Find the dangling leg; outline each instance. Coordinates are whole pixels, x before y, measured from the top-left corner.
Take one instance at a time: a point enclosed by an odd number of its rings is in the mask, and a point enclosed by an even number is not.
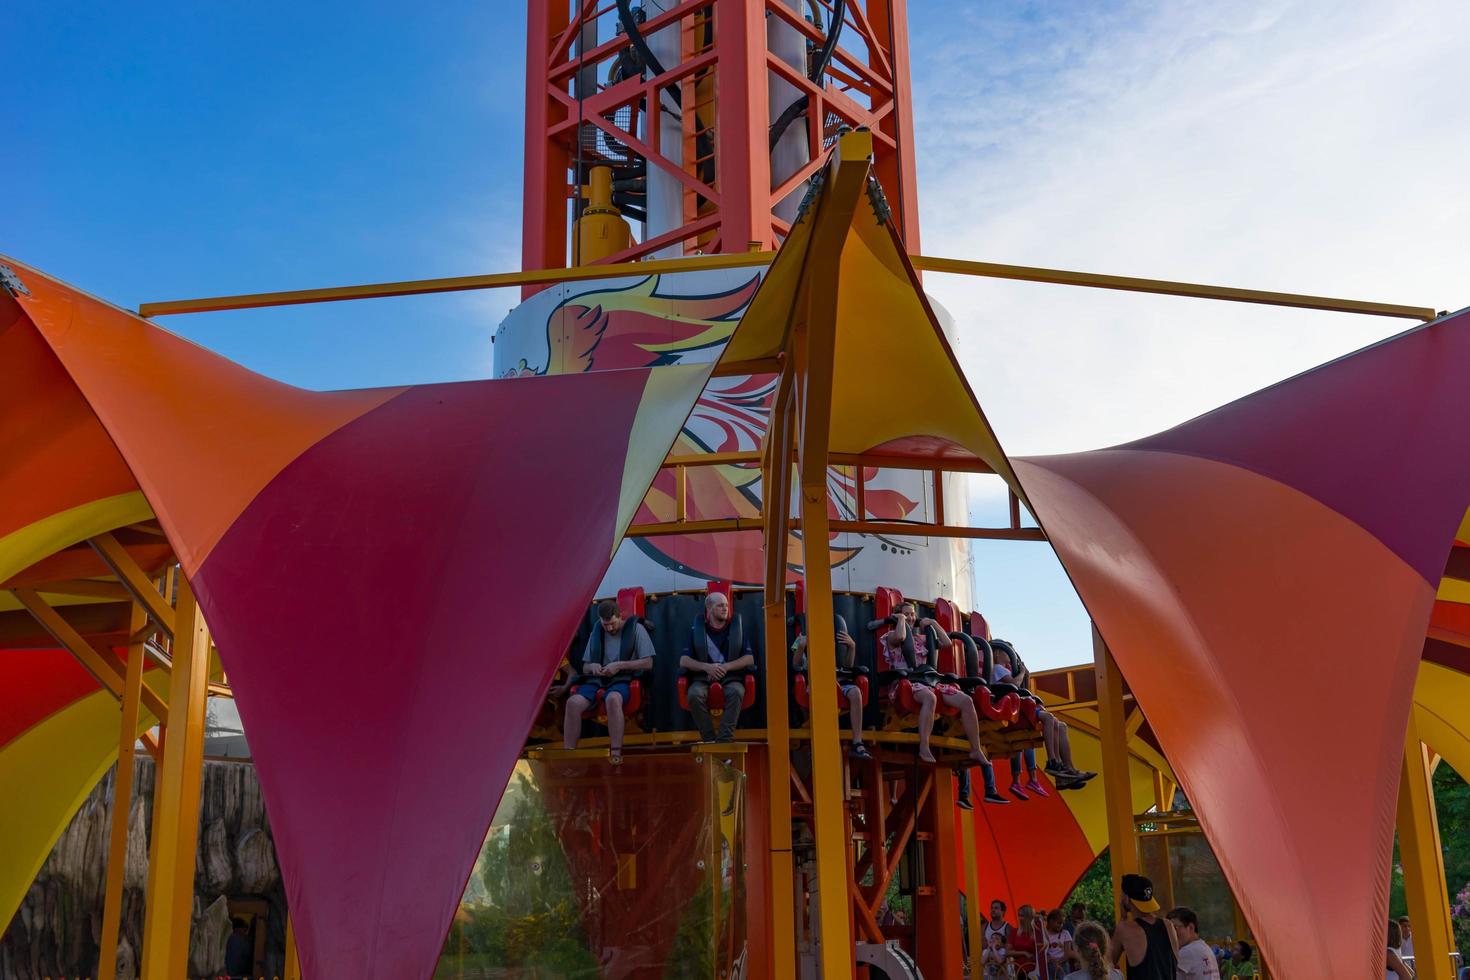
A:
[[[970,747],[970,758],[977,762],[988,762],[980,741],[978,726],[978,716],[972,699],[960,692],[947,692],[943,695],[944,703],[948,706],[959,710],[962,725]]]
[[[919,704],[918,727],[918,755],[923,762],[933,763],[937,761],[931,750],[930,741],[935,720],[936,706],[936,697],[932,689],[922,686],[914,686],[912,690],[914,699]]]
[[[622,748],[625,726],[625,719],[623,709],[623,697],[620,691],[609,691],[605,697],[605,703],[609,736],[609,761],[616,766],[622,762]]]
[[[580,735],[583,716],[591,701],[580,694],[572,694],[567,701],[564,718],[564,748],[568,750],[576,748]]]
[[[853,756],[860,759],[867,759],[871,757],[863,742],[862,726],[863,722],[863,703],[860,689],[856,685],[845,688],[844,692],[846,696],[852,735],[851,751]]]

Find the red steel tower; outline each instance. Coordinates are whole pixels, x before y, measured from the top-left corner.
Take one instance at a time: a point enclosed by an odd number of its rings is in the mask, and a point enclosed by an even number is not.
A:
[[[633,227],[633,243],[595,258],[606,262],[774,248],[788,231],[808,179],[819,167],[825,150],[843,128],[868,128],[874,135],[876,167],[909,252],[918,251],[918,230],[905,0],[530,0],[528,17],[523,268],[560,268],[569,264],[569,230],[581,210],[592,167],[611,168],[612,202]]]

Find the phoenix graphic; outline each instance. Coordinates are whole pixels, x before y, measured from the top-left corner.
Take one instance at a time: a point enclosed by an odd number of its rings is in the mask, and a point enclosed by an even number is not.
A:
[[[758,274],[730,290],[700,295],[668,295],[660,292],[660,276],[649,276],[628,287],[595,290],[566,298],[547,317],[544,348],[504,372],[502,376],[544,375],[712,361],[729,338],[762,281]],[[775,375],[712,378],[696,403],[672,451],[678,455],[760,450],[777,384]],[[696,534],[634,539],[642,550],[661,565],[688,575],[756,584],[764,577],[761,534],[754,532]],[[762,495],[759,463],[687,468],[686,518],[691,521],[760,516]],[[674,521],[676,516],[676,478],[672,469],[659,472],[634,521],[641,523]],[[828,515],[834,519],[856,519],[856,475],[854,466],[829,469]],[[902,520],[919,505],[898,491],[867,486],[864,495],[868,516],[881,520]],[[794,535],[788,537],[788,575],[794,580],[800,573],[800,540]],[[833,548],[833,566],[849,561],[862,547]],[[879,472],[869,467],[863,477],[870,482]]]

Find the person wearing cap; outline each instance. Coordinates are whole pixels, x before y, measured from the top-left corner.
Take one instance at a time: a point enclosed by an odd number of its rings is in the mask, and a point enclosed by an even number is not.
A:
[[[838,680],[841,695],[847,706],[852,732],[850,753],[853,757],[862,760],[868,760],[872,758],[863,741],[863,703],[861,689],[851,674],[840,674]],[[856,643],[847,630],[846,622],[842,616],[834,614],[834,625],[836,648],[836,661],[838,668],[850,671],[856,666]],[[796,638],[791,647],[791,666],[794,671],[803,672],[807,671],[807,635],[803,631]]]
[[[1177,972],[1178,980],[1220,980],[1220,973],[1214,953],[1198,934],[1198,917],[1192,909],[1181,906],[1173,909],[1167,914],[1167,919],[1173,924],[1179,946]]]
[[[1160,906],[1155,898],[1152,882],[1146,877],[1134,874],[1124,874],[1121,880],[1121,906],[1124,914],[1118,923],[1113,936],[1114,946],[1125,953],[1127,980],[1177,980],[1179,941],[1172,922],[1159,917]]]

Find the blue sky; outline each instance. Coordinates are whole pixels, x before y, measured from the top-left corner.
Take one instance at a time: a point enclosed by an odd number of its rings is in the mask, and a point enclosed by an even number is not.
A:
[[[1460,1],[1299,0],[951,3],[910,0],[923,247],[925,253],[1457,307],[1470,303],[1467,251],[1470,62],[1459,43],[1470,31],[1470,6]],[[0,46],[7,106],[0,249],[128,308],[146,300],[506,270],[518,267],[524,66],[522,5],[516,2],[167,4],[10,2]],[[1007,449],[1019,453],[1080,450],[1145,435],[1399,329],[1395,322],[930,276],[925,284],[957,318],[959,355]],[[166,325],[263,372],[299,385],[327,388],[487,377],[491,332],[515,297],[499,292],[171,318]],[[983,609],[1039,664],[1077,663],[1090,655],[1086,618],[1045,547],[989,546],[975,555]],[[998,506],[982,489],[972,503],[977,515]]]

